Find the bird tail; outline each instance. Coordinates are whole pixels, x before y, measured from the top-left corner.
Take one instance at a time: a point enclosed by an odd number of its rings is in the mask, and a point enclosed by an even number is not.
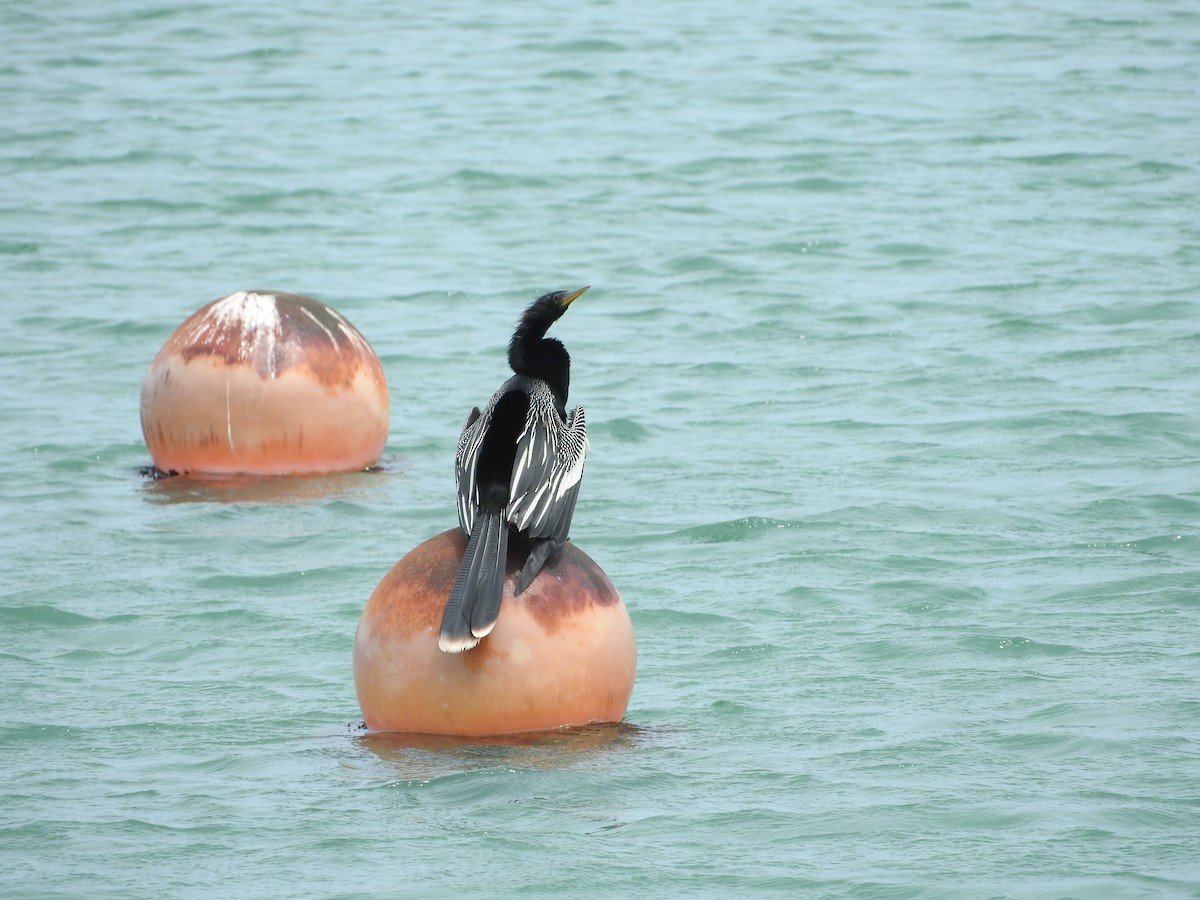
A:
[[[472,648],[492,630],[498,616],[504,585],[509,529],[501,510],[481,510],[477,511],[461,565],[443,615],[439,638],[439,648],[446,652],[461,652]]]

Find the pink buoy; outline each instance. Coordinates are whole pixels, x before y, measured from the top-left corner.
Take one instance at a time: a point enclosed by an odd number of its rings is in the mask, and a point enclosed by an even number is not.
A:
[[[451,654],[438,649],[438,634],[443,611],[465,550],[466,538],[455,528],[424,542],[401,559],[379,582],[360,619],[354,643],[353,666],[358,697],[366,725],[372,730],[472,737],[502,735],[623,720],[636,674],[636,645],[630,616],[617,590],[595,562],[569,541],[557,562],[546,565],[520,597],[513,593],[524,557],[511,547],[499,617],[493,630],[471,649]]]
[[[390,429],[388,388],[378,357],[362,334],[336,310],[306,296],[265,291],[240,291],[207,304],[184,321],[168,339],[150,365],[141,390],[141,424],[155,468],[166,473],[241,473],[267,475],[322,473],[363,469],[378,462]]]

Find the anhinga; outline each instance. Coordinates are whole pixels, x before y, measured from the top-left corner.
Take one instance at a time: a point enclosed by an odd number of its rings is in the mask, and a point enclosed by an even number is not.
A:
[[[510,530],[529,540],[529,551],[514,593],[519,595],[529,586],[545,563],[557,557],[567,539],[588,449],[583,407],[576,407],[568,417],[566,409],[570,370],[570,358],[561,341],[544,337],[548,329],[588,287],[571,292],[559,291],[540,296],[524,311],[508,346],[508,361],[514,373],[493,395],[483,412],[473,407],[460,436],[456,457],[456,485],[459,524],[469,541],[440,625],[439,648],[450,653],[472,649],[494,627],[501,603]]]

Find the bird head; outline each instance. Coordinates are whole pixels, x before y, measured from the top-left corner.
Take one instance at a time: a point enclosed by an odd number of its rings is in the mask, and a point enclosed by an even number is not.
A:
[[[590,286],[586,286],[573,291],[556,291],[548,293],[538,298],[531,306],[529,312],[532,313],[537,310],[536,318],[544,317],[552,321],[556,320],[564,314],[571,303],[588,290]]]

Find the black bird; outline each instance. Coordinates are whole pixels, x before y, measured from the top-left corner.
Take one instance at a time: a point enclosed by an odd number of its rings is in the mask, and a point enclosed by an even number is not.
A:
[[[508,361],[514,373],[491,398],[483,412],[473,407],[460,436],[456,457],[456,485],[459,524],[469,541],[440,626],[439,649],[458,653],[473,647],[494,627],[501,603],[510,530],[529,540],[529,551],[514,593],[521,594],[532,582],[545,563],[557,557],[567,539],[588,449],[583,407],[576,407],[568,417],[566,409],[570,372],[570,358],[561,341],[545,337],[546,331],[588,287],[571,292],[559,291],[540,296],[524,311],[508,346]]]

